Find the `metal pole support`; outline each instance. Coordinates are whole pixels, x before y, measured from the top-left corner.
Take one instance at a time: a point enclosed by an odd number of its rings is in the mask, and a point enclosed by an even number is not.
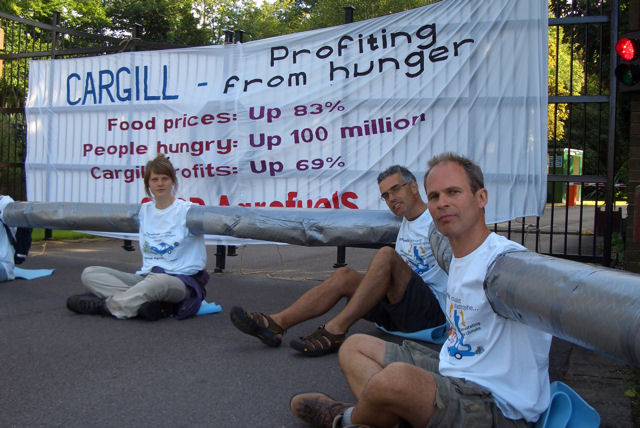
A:
[[[224,271],[226,262],[226,246],[222,245],[217,245],[216,252],[215,257],[216,255],[216,266],[214,270],[215,273],[221,273]]]
[[[334,268],[338,268],[346,266],[346,247],[344,246],[338,246],[337,249],[337,261],[333,266]]]

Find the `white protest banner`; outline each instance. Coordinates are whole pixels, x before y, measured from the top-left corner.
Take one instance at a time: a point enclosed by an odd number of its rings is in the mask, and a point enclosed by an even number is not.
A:
[[[450,0],[400,13],[356,23],[240,44],[159,51],[134,52],[85,58],[29,62],[27,185],[28,200],[54,202],[138,203],[145,197],[142,180],[144,164],[159,152],[169,155],[179,178],[178,196],[208,205],[230,205],[344,209],[386,209],[376,186],[376,174],[395,163],[409,167],[421,183],[430,156],[450,150],[471,157],[482,166],[490,196],[486,219],[493,222],[542,213],[546,197],[547,43],[547,0]]]

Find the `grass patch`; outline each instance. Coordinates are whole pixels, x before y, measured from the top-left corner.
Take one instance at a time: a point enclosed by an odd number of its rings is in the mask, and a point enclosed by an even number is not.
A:
[[[52,230],[50,240],[68,240],[75,239],[92,238],[96,238],[97,236],[77,232],[68,230]],[[38,242],[44,240],[45,234],[45,230],[40,228],[34,228],[32,234],[32,242]]]
[[[625,388],[625,394],[631,401],[634,420],[636,423],[640,422],[640,368],[630,368],[628,376],[629,377],[623,378],[623,384]]]

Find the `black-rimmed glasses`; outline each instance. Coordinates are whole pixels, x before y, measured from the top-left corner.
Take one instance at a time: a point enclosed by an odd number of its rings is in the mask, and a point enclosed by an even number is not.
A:
[[[390,196],[395,195],[400,191],[402,187],[407,185],[407,183],[403,183],[401,184],[397,184],[391,187],[388,191],[381,194],[381,199],[388,201],[390,197]]]

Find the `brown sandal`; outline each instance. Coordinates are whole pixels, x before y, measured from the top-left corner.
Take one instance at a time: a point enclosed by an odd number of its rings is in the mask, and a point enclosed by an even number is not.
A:
[[[240,307],[233,307],[230,312],[230,317],[234,326],[245,333],[259,338],[265,344],[272,347],[278,347],[281,343],[281,338],[286,331],[279,326],[270,316],[259,312],[249,312],[245,311]],[[263,320],[266,320],[267,326],[263,326]]]
[[[293,340],[290,342],[290,346],[302,353],[308,356],[320,356],[335,352],[336,352],[344,341],[346,336],[346,334],[335,335],[327,331],[323,325],[310,335],[306,337],[300,337],[299,340]]]

